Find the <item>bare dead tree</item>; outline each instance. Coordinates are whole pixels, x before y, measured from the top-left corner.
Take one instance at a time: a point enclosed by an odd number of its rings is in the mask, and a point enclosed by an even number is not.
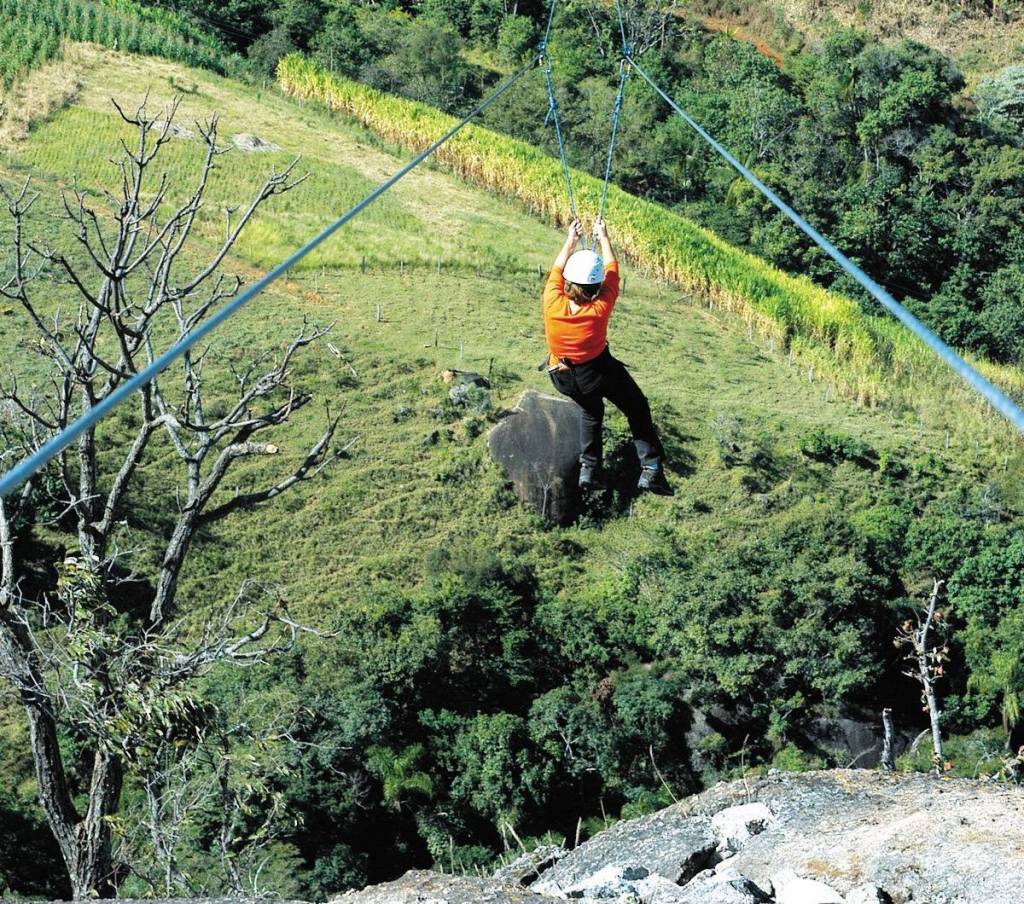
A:
[[[944,582],[935,578],[929,600],[915,616],[914,620],[908,619],[900,626],[894,643],[897,647],[908,649],[905,658],[913,663],[913,667],[903,673],[922,685],[922,709],[928,713],[933,747],[933,762],[936,774],[941,775],[944,769],[940,720],[941,716],[935,687],[937,680],[943,676],[946,663],[949,659],[949,649],[946,637],[946,624],[945,613],[937,608],[938,599]]]
[[[280,786],[289,772],[292,751],[298,746],[317,746],[295,738],[296,712],[265,716],[262,711],[258,726],[253,724],[250,711],[210,711],[208,707],[181,731],[160,737],[139,768],[142,797],[116,826],[131,871],[158,897],[212,897],[228,894],[243,897],[261,897],[269,891],[260,885],[260,876],[269,857],[268,850],[285,829],[294,828],[296,818],[288,813]],[[196,853],[188,836],[200,826],[211,835],[210,849]],[[202,867],[196,876],[183,863],[198,859]]]
[[[674,0],[621,0],[621,6],[627,39],[631,45],[633,54],[637,56],[654,47],[664,49],[669,36],[671,27],[683,6]],[[615,37],[619,32],[619,25],[616,12],[612,6],[608,5],[612,15]]]
[[[179,578],[197,531],[232,514],[264,503],[318,474],[337,456],[332,447],[339,419],[329,412],[320,438],[280,477],[244,491],[228,489],[227,478],[239,461],[279,451],[264,438],[312,400],[290,381],[295,357],[330,329],[304,322],[276,359],[261,358],[233,372],[233,389],[208,374],[210,349],[189,352],[178,367],[143,387],[123,426],[90,429],[46,469],[0,503],[0,675],[14,686],[28,720],[40,803],[61,850],[75,898],[113,895],[118,878],[110,834],[126,772],[141,763],[154,735],[188,723],[197,705],[187,690],[197,676],[218,663],[251,661],[292,645],[300,629],[281,602],[243,596],[190,643],[177,627]],[[0,185],[10,224],[10,261],[0,292],[25,317],[27,341],[49,367],[49,377],[25,388],[13,373],[0,387],[0,469],[34,451],[155,359],[158,345],[184,336],[240,288],[241,280],[223,275],[221,268],[243,230],[266,201],[296,187],[295,160],[281,172],[272,170],[244,207],[225,210],[222,237],[204,259],[189,241],[201,216],[211,176],[226,150],[217,144],[217,117],[199,125],[204,158],[181,204],[167,175],[155,175],[155,161],[171,137],[177,102],[158,116],[149,115],[145,102],[131,114],[114,105],[135,137],[122,143],[118,192],[106,195],[110,210],[94,207],[89,194],[77,187],[62,195],[63,216],[74,251],[30,240],[30,213],[37,198],[27,181],[15,190]],[[139,544],[160,543],[144,605],[126,603],[126,589],[140,587],[131,562],[137,558],[128,521],[141,465],[158,444],[163,478],[171,489],[172,525],[167,533],[152,531]],[[74,551],[59,568],[58,586],[40,586],[24,557],[33,529],[48,517],[68,531]],[[71,737],[87,753],[88,776],[80,787],[61,749],[62,739]]]

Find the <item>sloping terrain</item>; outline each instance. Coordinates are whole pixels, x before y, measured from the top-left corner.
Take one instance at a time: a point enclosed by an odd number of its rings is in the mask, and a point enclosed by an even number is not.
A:
[[[797,28],[806,29],[813,35],[826,32],[834,23],[859,27],[886,39],[910,38],[936,48],[956,59],[969,75],[979,76],[1019,61],[1024,50],[1024,14],[1019,3],[958,3],[932,2],[913,4],[900,0],[874,0],[870,2],[855,2],[844,0],[840,2],[812,3],[805,0],[781,0],[776,6],[782,10],[787,21]]]
[[[303,744],[289,750],[289,819],[268,884],[290,896],[390,879],[412,865],[486,863],[497,851],[505,824],[522,834],[572,830],[628,804],[638,813],[665,803],[662,776],[690,791],[745,764],[748,736],[762,758],[792,769],[806,764],[789,727],[827,699],[832,714],[901,669],[891,649],[894,614],[919,592],[933,560],[903,562],[903,540],[912,553],[932,543],[921,527],[934,512],[944,562],[976,552],[987,530],[996,546],[1024,507],[1024,454],[1004,426],[957,395],[919,394],[913,409],[858,406],[756,329],[624,263],[625,291],[610,331],[612,346],[646,390],[666,440],[674,499],[612,497],[571,528],[551,528],[517,502],[485,450],[484,431],[525,389],[552,390],[536,366],[544,351],[538,300],[542,278],[563,238],[540,220],[436,168],[422,166],[225,326],[211,346],[205,379],[227,393],[234,367],[281,349],[305,318],[335,325],[330,336],[296,361],[293,383],[316,398],[273,438],[277,450],[236,472],[242,487],[288,472],[322,430],[324,405],[341,412],[342,458],[321,476],[263,507],[234,515],[200,537],[187,564],[181,596],[192,614],[225,605],[247,577],[272,582],[306,623],[348,630],[213,687],[223,705],[300,715]],[[116,185],[118,140],[129,133],[110,100],[129,110],[146,96],[152,110],[180,94],[179,133],[158,158],[178,197],[188,190],[200,158],[196,121],[218,113],[221,145],[239,145],[219,160],[192,254],[209,253],[223,235],[223,206],[243,204],[267,172],[299,157],[307,181],[259,213],[225,268],[252,281],[401,166],[407,154],[323,109],[170,62],[127,56],[87,46],[44,75],[77,84],[68,104],[36,122],[4,152],[0,177],[9,184],[30,176],[41,195],[31,226],[44,241],[71,247],[56,196],[75,182],[97,206]],[[175,458],[159,440],[125,511],[125,543],[144,576],[175,506]],[[712,699],[753,698],[758,735],[712,731],[700,751],[683,737],[691,715],[690,686]],[[0,304],[0,350],[25,387],[45,369],[18,309]],[[475,369],[491,378],[490,408],[468,411],[451,404],[442,369]],[[0,766],[18,777],[17,800],[29,811],[34,795],[23,731],[13,727],[1,737]],[[992,729],[979,756],[999,760],[995,694],[958,724]],[[901,731],[919,718],[914,685],[893,677]],[[608,457],[614,466],[626,444],[625,423],[609,418]],[[68,286],[47,280],[37,296],[49,311],[70,296]],[[55,559],[68,547],[67,537],[42,524],[39,543]],[[100,432],[112,439],[132,421],[127,405]]]
[[[800,44],[813,44],[838,27],[854,27],[886,41],[911,39],[935,48],[954,59],[972,82],[1005,66],[1019,62],[1024,51],[1024,10],[1019,3],[950,3],[939,0],[916,4],[897,0],[767,0],[701,0],[691,11],[702,15],[701,23],[709,30],[724,31],[739,39],[751,42],[768,57],[777,59]]]
[[[256,516],[240,516],[227,534],[211,538],[211,563],[197,565],[195,580],[216,561],[220,580],[230,583],[251,572],[279,581],[309,600],[335,597],[339,578],[416,580],[425,551],[463,533],[482,533],[495,543],[537,528],[528,514],[494,496],[501,479],[485,461],[481,443],[455,428],[454,439],[432,447],[423,442],[439,425],[432,412],[445,394],[437,375],[446,366],[476,368],[495,376],[497,402],[509,406],[524,388],[550,389],[533,367],[544,349],[537,306],[540,279],[560,241],[558,233],[448,176],[425,168],[414,173],[227,327],[220,349],[277,348],[281,332],[296,329],[304,316],[336,324],[331,340],[346,351],[347,363],[320,347],[303,364],[305,375],[326,403],[344,406],[343,432],[353,443],[350,459],[334,468],[315,492],[306,490]],[[854,406],[738,325],[663,285],[651,284],[626,266],[626,292],[613,327],[612,346],[647,390],[668,438],[682,490],[674,501],[644,500],[634,520],[616,524],[586,541],[594,559],[573,564],[591,576],[609,561],[607,545],[634,547],[662,519],[721,525],[748,509],[747,496],[723,475],[711,429],[716,418],[735,419],[790,444],[815,427],[852,434],[882,451],[906,444],[915,450],[966,452],[982,466],[984,431],[974,418],[937,410],[933,423]],[[74,180],[94,190],[113,183],[111,156],[124,131],[110,98],[130,107],[148,92],[151,109],[186,91],[178,119],[183,126],[217,112],[222,138],[251,133],[282,148],[274,153],[231,152],[212,190],[217,202],[238,204],[263,172],[301,155],[307,183],[262,213],[245,236],[232,267],[250,275],[270,266],[399,166],[401,160],[366,134],[284,100],[178,64],[90,49],[76,55],[83,87],[72,104],[35,129],[8,159],[10,177],[30,173],[45,194]],[[164,162],[183,183],[198,159],[194,141],[174,141]],[[310,438],[320,422],[310,410],[291,425],[288,448]],[[0,324],[7,347],[16,339],[16,319],[7,316]],[[208,241],[218,234],[215,215],[203,227]]]

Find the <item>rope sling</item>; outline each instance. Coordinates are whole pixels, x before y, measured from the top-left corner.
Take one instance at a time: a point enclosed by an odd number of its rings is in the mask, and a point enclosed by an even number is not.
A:
[[[628,39],[621,2],[616,0],[616,6],[621,38],[622,59],[620,61],[620,73],[619,84],[613,109],[611,137],[607,157],[599,209],[598,218],[603,219],[606,206],[615,146],[625,98],[626,85],[630,74],[630,65],[629,60],[632,53],[632,45]],[[596,248],[596,236],[593,243]]]
[[[551,0],[544,37],[539,47],[548,96],[548,108],[544,123],[546,127],[550,121],[554,126],[558,150],[570,212],[573,219],[578,219],[578,214],[559,108],[554,88],[551,57],[547,50],[558,0]],[[597,217],[603,219],[606,207],[615,149],[624,104],[626,87],[630,73],[630,64],[628,60],[632,52],[632,48],[627,38],[627,32],[621,4],[617,0],[616,4],[622,47],[619,81],[611,119],[611,132]],[[596,248],[598,239],[594,236],[591,248]]]

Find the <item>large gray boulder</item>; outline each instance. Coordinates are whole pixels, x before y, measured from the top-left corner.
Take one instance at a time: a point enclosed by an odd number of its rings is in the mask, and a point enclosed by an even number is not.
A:
[[[533,891],[558,895],[611,867],[638,874],[659,876],[678,885],[684,884],[707,866],[714,855],[718,840],[708,816],[684,813],[679,808],[669,808],[642,818],[621,821],[574,849],[530,886]]]
[[[507,473],[519,498],[535,509],[548,521],[564,525],[572,522],[579,513],[580,497],[577,489],[579,446],[580,409],[572,400],[552,397],[530,390],[525,393],[511,413],[492,428],[487,437],[488,448],[492,457]]]

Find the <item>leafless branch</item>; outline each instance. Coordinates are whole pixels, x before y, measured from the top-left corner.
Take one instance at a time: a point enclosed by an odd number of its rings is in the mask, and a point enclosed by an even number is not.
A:
[[[309,392],[291,382],[295,357],[331,329],[305,323],[277,356],[238,369],[239,380],[225,402],[221,380],[213,380],[209,399],[204,372],[211,349],[187,353],[178,370],[166,372],[140,391],[130,427],[101,435],[89,430],[56,458],[52,470],[0,502],[0,677],[19,697],[29,724],[42,807],[61,849],[76,898],[115,891],[111,839],[125,775],[135,770],[148,800],[149,843],[163,873],[138,869],[155,891],[195,893],[197,889],[174,858],[175,836],[168,823],[214,792],[224,804],[244,804],[232,783],[231,751],[208,738],[189,690],[196,677],[219,664],[250,664],[289,649],[310,629],[291,617],[282,599],[250,586],[203,630],[199,644],[186,644],[176,619],[178,577],[201,525],[268,501],[318,474],[338,457],[331,449],[340,421],[328,412],[326,430],[289,473],[258,491],[228,494],[222,488],[238,459],[277,451],[269,435],[312,400]],[[202,213],[212,172],[229,148],[217,145],[217,117],[199,127],[205,153],[184,202],[173,207],[170,179],[155,173],[154,161],[171,137],[178,97],[159,116],[149,112],[146,98],[131,112],[114,101],[119,116],[135,130],[116,166],[116,188],[98,200],[74,183],[59,199],[65,239],[50,245],[29,238],[37,197],[27,179],[12,187],[0,182],[0,197],[12,226],[9,257],[0,276],[0,296],[13,301],[25,324],[29,347],[49,360],[49,376],[26,390],[14,375],[0,391],[0,461],[37,449],[158,356],[158,342],[187,335],[241,287],[241,280],[220,270],[249,221],[266,202],[302,183],[294,161],[281,172],[271,171],[246,204],[228,207],[223,240],[198,264],[183,265]],[[126,507],[156,439],[166,437],[171,450],[165,476],[178,509],[171,531],[137,531],[126,519]],[[16,553],[21,534],[44,524],[59,528],[73,521],[75,534],[67,559],[57,566],[58,582],[24,599],[25,566]],[[281,807],[273,801],[257,842],[240,842],[238,818],[227,816],[220,841],[226,864],[242,849],[254,853],[248,879],[232,865],[234,885],[258,888],[261,856]],[[142,536],[164,536],[156,577],[145,612],[124,603],[126,587],[139,588],[137,560]],[[68,732],[82,739],[89,787],[79,810],[59,741]],[[62,293],[55,307],[51,288],[41,292],[41,278],[56,275]],[[168,739],[190,730],[189,741],[183,751]]]

